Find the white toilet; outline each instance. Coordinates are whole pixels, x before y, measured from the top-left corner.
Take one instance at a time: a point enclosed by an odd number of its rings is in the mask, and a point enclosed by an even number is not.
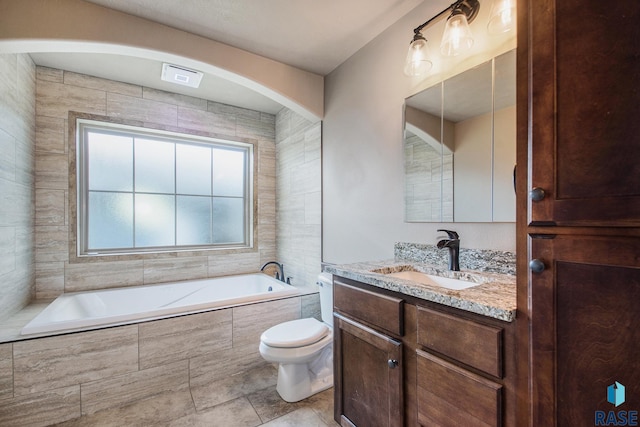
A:
[[[281,397],[288,402],[296,402],[333,386],[333,336],[332,323],[333,299],[332,278],[331,274],[321,273],[318,277],[322,322],[312,318],[307,318],[290,321],[279,324],[268,329],[261,335],[259,350],[265,360],[279,363],[277,390]]]

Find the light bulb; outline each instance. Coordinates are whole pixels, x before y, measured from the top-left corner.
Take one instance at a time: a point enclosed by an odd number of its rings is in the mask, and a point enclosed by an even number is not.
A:
[[[408,76],[418,76],[426,74],[432,67],[432,62],[431,62],[426,39],[420,33],[416,33],[410,45],[406,58],[404,72]]]
[[[474,41],[468,24],[466,15],[461,12],[454,11],[452,14],[447,20],[440,48],[443,55],[448,56],[456,56],[472,47]]]
[[[516,9],[515,0],[494,0],[491,7],[490,16],[487,27],[489,34],[498,34],[510,31],[514,29],[516,25]]]

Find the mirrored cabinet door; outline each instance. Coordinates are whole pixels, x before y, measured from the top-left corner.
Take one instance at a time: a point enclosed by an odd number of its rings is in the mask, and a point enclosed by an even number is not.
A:
[[[405,104],[405,132],[404,143],[405,165],[405,221],[410,222],[515,222],[515,195],[513,181],[516,142],[515,91],[515,49],[407,98]]]

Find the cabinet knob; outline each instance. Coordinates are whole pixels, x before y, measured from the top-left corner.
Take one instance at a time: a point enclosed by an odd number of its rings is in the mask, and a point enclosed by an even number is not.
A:
[[[537,202],[543,200],[545,197],[545,193],[544,189],[537,187],[535,187],[529,192],[529,196],[531,200]]]
[[[394,359],[390,359],[389,358],[388,363],[389,368],[393,369],[398,366],[398,361]]]
[[[538,259],[534,259],[530,261],[529,266],[530,270],[534,273],[540,273],[544,271],[545,269],[545,265],[543,261]]]

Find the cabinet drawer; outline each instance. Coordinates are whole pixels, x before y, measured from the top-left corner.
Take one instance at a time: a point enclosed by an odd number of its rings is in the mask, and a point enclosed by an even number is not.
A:
[[[334,306],[335,310],[348,315],[397,336],[402,336],[404,332],[403,317],[404,301],[401,299],[379,294],[343,283],[338,280],[334,280]]]
[[[502,328],[488,326],[422,307],[418,307],[418,333],[417,342],[421,345],[487,373],[498,378],[502,378]]]
[[[417,364],[418,418],[420,425],[427,426],[456,427],[460,426],[473,427],[501,426],[502,417],[502,386],[421,350],[417,350]]]

